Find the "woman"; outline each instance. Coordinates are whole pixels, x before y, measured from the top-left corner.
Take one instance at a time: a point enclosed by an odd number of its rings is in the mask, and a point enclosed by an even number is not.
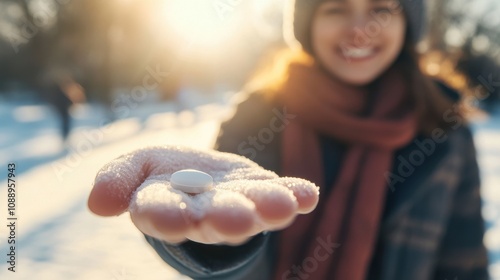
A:
[[[301,210],[285,212],[286,198],[275,199],[264,207],[247,192],[241,192],[255,203],[259,215],[267,222],[264,209],[282,213],[280,226],[265,226],[245,232],[250,240],[231,239],[233,230],[239,234],[238,227],[245,223],[219,211],[187,226],[172,217],[175,209],[163,214],[131,211],[133,221],[164,260],[182,273],[197,279],[448,279],[488,279],[486,251],[482,243],[483,223],[480,206],[478,169],[471,134],[452,105],[457,94],[445,87],[434,83],[419,71],[415,44],[422,33],[424,1],[355,0],[333,1],[296,0],[288,27],[300,50],[292,51],[283,69],[265,73],[264,82],[239,105],[234,116],[222,126],[216,147],[220,151],[241,154],[280,175],[307,179],[320,186],[320,198],[306,207],[300,191],[292,190]],[[133,209],[137,208],[139,195],[131,196],[132,192],[162,164],[151,157],[170,148],[138,151],[110,165],[99,174],[89,200],[89,209],[103,216],[122,213],[132,199]],[[221,217],[229,219],[214,226],[210,235],[219,237],[212,240],[240,245],[210,245],[205,231],[197,223]],[[115,173],[125,169],[130,160],[140,167],[137,178],[122,182]],[[108,189],[113,184],[130,190],[120,200]],[[310,214],[299,216],[291,225],[282,221],[296,214],[308,212],[316,206]],[[184,160],[170,150],[166,154],[177,160]],[[187,236],[202,242],[187,241],[179,244]],[[269,234],[265,230],[283,229]],[[120,207],[110,207],[110,200]],[[180,203],[183,209],[192,206]],[[176,232],[171,229],[181,224]]]

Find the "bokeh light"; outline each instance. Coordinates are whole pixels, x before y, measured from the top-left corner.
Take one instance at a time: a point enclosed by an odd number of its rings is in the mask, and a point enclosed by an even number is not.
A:
[[[230,12],[219,7],[211,1],[199,0],[186,0],[182,1],[165,1],[161,7],[161,16],[164,16],[166,27],[174,33],[171,35],[183,42],[194,43],[199,44],[205,47],[212,46],[219,44],[225,39],[227,39],[231,30],[231,26],[234,26]]]

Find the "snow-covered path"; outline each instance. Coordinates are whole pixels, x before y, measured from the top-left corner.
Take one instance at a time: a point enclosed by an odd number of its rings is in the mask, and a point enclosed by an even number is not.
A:
[[[218,105],[199,107],[194,113],[186,111],[180,114],[168,113],[159,113],[146,118],[130,118],[100,128],[95,121],[105,117],[98,108],[80,108],[80,117],[77,121],[77,128],[72,135],[69,151],[64,151],[57,136],[57,128],[51,114],[42,106],[15,106],[0,104],[0,126],[12,129],[21,126],[25,130],[0,134],[0,167],[0,195],[0,219],[7,223],[6,190],[7,163],[14,161],[20,174],[16,177],[18,202],[16,210],[17,222],[17,232],[16,273],[8,272],[6,263],[8,250],[6,226],[0,228],[0,279],[35,279],[48,280],[71,279],[122,280],[145,279],[187,279],[169,267],[156,255],[130,221],[128,214],[112,218],[97,218],[87,210],[86,201],[95,174],[103,164],[122,154],[144,146],[174,144],[202,147],[212,147],[221,118],[225,115],[225,108]],[[476,143],[481,167],[483,184],[482,194],[485,201],[483,212],[488,224],[488,230],[485,239],[495,263],[491,267],[492,279],[500,279],[500,153],[500,113],[494,119],[474,125]],[[167,104],[163,111],[173,111]]]
[[[483,217],[485,218],[487,229],[484,240],[485,244],[489,249],[491,265],[490,266],[490,273],[491,279],[500,280],[500,111],[497,111],[489,120],[481,122],[477,122],[473,124],[474,137],[477,150],[478,158],[481,174],[481,193],[483,200]]]
[[[117,218],[98,218],[87,210],[86,202],[95,174],[103,164],[129,151],[146,146],[170,144],[186,145],[200,147],[209,147],[213,144],[224,108],[214,105],[199,107],[194,113],[186,111],[180,114],[166,113],[153,115],[142,123],[136,119],[122,120],[101,128],[87,128],[76,129],[71,138],[71,147],[68,152],[62,152],[56,129],[51,121],[43,120],[46,131],[31,131],[39,136],[34,140],[19,139],[10,143],[10,149],[3,149],[2,166],[6,167],[8,162],[14,161],[20,170],[23,163],[30,166],[29,156],[48,162],[23,173],[16,177],[17,187],[17,232],[16,273],[9,272],[6,262],[8,250],[7,233],[4,226],[0,232],[0,249],[2,261],[0,265],[0,279],[110,279],[121,280],[144,279],[188,279],[166,265],[147,244],[142,236],[131,222],[127,213]],[[7,198],[5,176],[0,187],[1,206],[5,203]],[[7,221],[7,207],[0,212],[0,219]],[[20,152],[29,147],[27,160]],[[47,108],[29,107],[43,111]],[[60,157],[57,161],[51,161],[52,157]],[[42,155],[32,151],[43,151]],[[3,145],[7,146],[7,141],[2,141]],[[19,112],[17,108],[11,112]],[[6,176],[6,169],[2,175]]]

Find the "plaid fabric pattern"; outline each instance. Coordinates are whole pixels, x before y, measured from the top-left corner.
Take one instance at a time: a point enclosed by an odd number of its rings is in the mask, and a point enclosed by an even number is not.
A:
[[[484,223],[481,214],[481,201],[479,193],[480,181],[472,135],[467,127],[462,127],[446,133],[447,141],[436,146],[436,152],[428,157],[422,165],[413,174],[394,186],[393,191],[388,187],[387,203],[368,279],[395,280],[405,279],[418,280],[436,279],[479,280],[488,279],[487,269],[488,263],[487,252],[483,244]],[[244,154],[244,148],[249,148],[248,141],[249,137],[258,138],[259,131],[268,127],[276,109],[264,101],[263,97],[253,94],[240,104],[231,120],[222,125],[216,148],[222,151],[251,156],[253,160],[268,169],[280,173],[280,135],[278,131],[272,141],[255,147],[253,153]],[[410,152],[419,148],[413,144],[405,149]]]

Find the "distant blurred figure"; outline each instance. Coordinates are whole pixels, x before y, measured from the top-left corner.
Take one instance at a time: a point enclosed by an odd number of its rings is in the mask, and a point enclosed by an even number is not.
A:
[[[43,94],[48,103],[52,105],[56,111],[61,121],[61,135],[63,140],[66,141],[71,129],[71,124],[70,109],[73,104],[84,103],[86,100],[84,88],[78,83],[74,79],[70,73],[63,71],[50,71],[42,78]]]

